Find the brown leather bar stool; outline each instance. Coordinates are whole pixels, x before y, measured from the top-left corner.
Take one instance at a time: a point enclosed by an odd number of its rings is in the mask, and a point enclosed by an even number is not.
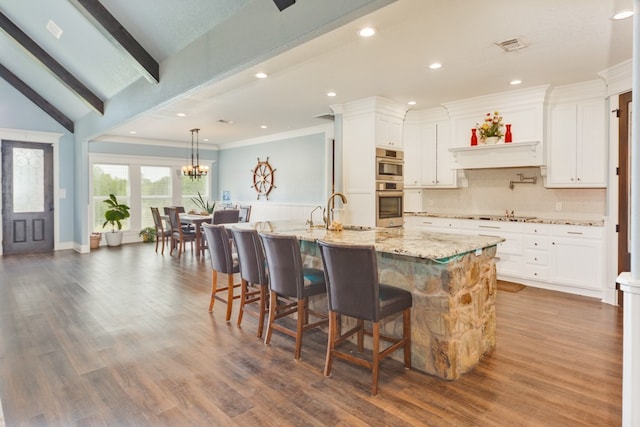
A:
[[[395,287],[379,283],[375,248],[371,246],[336,244],[322,241],[318,241],[323,263],[327,288],[329,315],[329,333],[324,376],[331,375],[333,358],[337,357],[372,370],[372,395],[376,395],[378,390],[379,365],[381,360],[402,347],[404,354],[404,368],[411,368],[411,347],[410,312],[412,304],[412,294],[408,291]],[[339,351],[336,347],[353,335],[357,334],[358,351],[363,352],[363,341],[365,333],[372,336],[372,361],[349,353]],[[399,338],[385,336],[380,333],[380,321],[386,317],[402,312],[403,324],[403,336]],[[339,330],[338,319],[339,314],[356,319],[356,326],[343,334]],[[380,339],[389,342],[390,346],[380,350]],[[372,331],[365,329],[363,321],[371,321]]]
[[[237,252],[240,267],[241,285],[240,309],[239,311],[237,325],[241,326],[244,312],[258,317],[258,325],[257,336],[261,338],[263,333],[265,316],[267,313],[267,290],[268,282],[266,273],[264,252],[261,240],[257,231],[253,229],[239,229],[233,228],[231,231]],[[258,309],[255,311],[248,309],[248,305],[258,302]]]
[[[308,301],[309,297],[326,293],[323,270],[303,267],[299,242],[295,236],[285,236],[259,233],[264,247],[268,270],[270,295],[269,306],[269,315],[265,340],[265,344],[269,344],[274,329],[295,338],[296,342],[294,356],[296,360],[300,359],[303,333],[308,330],[327,324],[326,315],[309,310]],[[297,314],[297,323],[295,332],[276,322],[276,320],[292,314]],[[310,314],[319,319],[312,323],[308,323]]]
[[[239,272],[239,266],[237,258],[232,252],[231,242],[230,237],[226,229],[223,225],[217,225],[202,223],[202,230],[207,241],[209,250],[212,275],[212,287],[209,308],[209,312],[213,311],[214,302],[217,299],[227,304],[226,321],[230,321],[234,299],[239,299],[240,295],[234,295],[234,288],[242,286],[239,284],[234,284],[234,274]],[[227,287],[217,288],[217,276],[219,272],[227,275]],[[227,291],[226,298],[219,296],[218,293]]]

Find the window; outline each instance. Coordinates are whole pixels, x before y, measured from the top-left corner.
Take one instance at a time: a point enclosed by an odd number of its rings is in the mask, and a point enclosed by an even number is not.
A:
[[[104,221],[104,214],[108,207],[103,201],[108,198],[110,194],[116,195],[119,203],[130,205],[129,167],[127,165],[93,164],[93,195],[92,200],[94,217],[93,218],[93,231],[98,231],[102,230]],[[129,230],[129,219],[125,219],[122,223],[123,225],[122,230]]]
[[[150,207],[159,207],[162,214],[162,207],[172,205],[171,178],[171,167],[149,166],[141,166],[140,170],[141,180],[141,226],[142,228],[154,225],[153,219],[151,213]]]
[[[197,198],[199,193],[206,202],[209,198],[209,195],[207,182],[207,178],[193,179],[183,176],[182,179],[182,206],[184,206],[187,213],[191,210],[201,211],[202,209],[195,204],[192,199]]]

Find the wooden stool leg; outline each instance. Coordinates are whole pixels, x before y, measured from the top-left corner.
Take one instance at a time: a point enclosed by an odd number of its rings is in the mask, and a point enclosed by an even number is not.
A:
[[[328,314],[329,316],[328,337],[327,346],[327,350],[325,362],[324,375],[326,377],[330,376],[332,368],[333,352],[335,345],[337,329],[337,313],[330,310]]]
[[[373,396],[377,395],[378,387],[379,370],[380,356],[379,348],[380,340],[380,326],[379,322],[372,322],[372,329],[373,340],[372,351],[372,394]]]
[[[233,304],[234,286],[233,282],[234,278],[232,273],[231,273],[227,275],[227,279],[228,293],[227,302],[226,321],[229,322],[231,317]]]
[[[295,357],[296,360],[300,360],[302,343],[303,329],[304,325],[308,323],[308,310],[306,310],[306,299],[298,299],[297,304],[297,323],[296,332]]]
[[[215,300],[215,295],[217,291],[217,272],[216,270],[212,270],[212,286],[210,303],[209,308],[209,312],[212,312]]]
[[[269,344],[271,339],[272,331],[272,326],[275,319],[277,304],[277,297],[276,292],[270,291],[270,298],[269,315],[267,325],[267,329],[265,339],[265,344]]]
[[[241,279],[241,289],[240,306],[238,315],[237,326],[241,326],[241,324],[243,317],[246,298],[246,296],[248,289],[248,284],[246,280],[245,279]]]
[[[258,320],[258,326],[257,337],[261,338],[263,334],[265,314],[267,313],[266,307],[267,303],[267,287],[261,284],[260,289],[260,298],[259,303],[260,307],[259,310],[260,316]]]

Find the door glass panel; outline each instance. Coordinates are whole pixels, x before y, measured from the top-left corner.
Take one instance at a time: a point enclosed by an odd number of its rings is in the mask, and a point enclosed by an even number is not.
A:
[[[34,212],[44,212],[44,151],[40,149],[30,149],[13,147],[13,209],[14,213]]]

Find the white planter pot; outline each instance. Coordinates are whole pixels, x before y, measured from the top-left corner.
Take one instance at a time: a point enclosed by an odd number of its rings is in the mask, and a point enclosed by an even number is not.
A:
[[[122,243],[123,233],[120,231],[116,231],[114,232],[110,232],[104,233],[105,238],[108,246],[118,246]]]

